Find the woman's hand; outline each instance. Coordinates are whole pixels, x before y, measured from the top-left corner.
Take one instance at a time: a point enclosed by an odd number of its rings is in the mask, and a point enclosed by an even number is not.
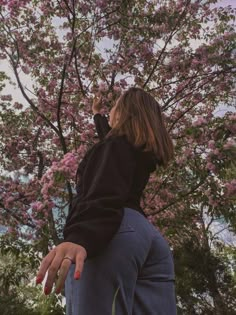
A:
[[[42,261],[38,272],[36,278],[36,284],[42,283],[45,276],[47,270],[48,274],[44,289],[44,293],[47,295],[51,292],[53,285],[56,279],[57,273],[59,270],[59,275],[57,281],[55,291],[58,295],[60,292],[64,285],[70,266],[72,262],[76,264],[74,276],[75,280],[78,280],[83,269],[84,263],[85,258],[86,260],[87,254],[85,248],[81,246],[71,242],[63,242],[54,248],[46,255]],[[68,256],[69,258],[63,259]]]
[[[93,100],[92,109],[94,116],[97,113],[99,113],[102,107],[102,96],[100,95],[99,97],[95,96]]]

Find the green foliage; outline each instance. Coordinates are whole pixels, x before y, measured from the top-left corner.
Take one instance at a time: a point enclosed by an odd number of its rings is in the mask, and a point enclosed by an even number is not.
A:
[[[233,315],[236,307],[235,295],[236,293],[236,285],[235,270],[232,274],[232,270],[235,268],[235,249],[231,251],[223,246],[223,251],[221,246],[212,251],[208,245],[207,235],[205,241],[192,236],[192,237],[189,241],[184,243],[182,247],[174,251],[175,268],[176,278],[176,289],[178,293],[178,297],[181,307],[178,311],[178,314],[198,314],[200,309],[205,311],[199,314],[205,314],[213,315],[222,313],[215,313],[220,311],[226,314]],[[205,296],[207,291],[209,294],[209,299],[208,304]],[[194,284],[194,291],[193,288],[193,282]]]
[[[116,315],[115,312],[115,305],[116,297],[120,288],[121,287],[118,287],[116,293],[115,293],[112,305],[112,315]]]
[[[27,244],[20,240],[15,240],[11,237],[6,237],[2,236],[0,239],[0,315],[61,315],[65,314],[65,307],[62,306],[62,295],[57,295],[53,293],[49,296],[45,296],[41,286],[35,286],[35,274],[40,262],[40,256],[31,242]]]
[[[10,79],[9,78],[5,73],[6,72],[0,71],[0,91],[2,91],[5,86],[6,86],[5,81]]]

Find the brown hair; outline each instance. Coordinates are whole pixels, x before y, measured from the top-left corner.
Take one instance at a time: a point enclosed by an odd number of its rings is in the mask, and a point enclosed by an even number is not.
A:
[[[165,126],[163,116],[159,105],[152,95],[146,92],[142,89],[137,87],[131,87],[120,96],[116,103],[116,107],[114,113],[114,120],[116,121],[105,138],[115,135],[119,136],[126,135],[128,141],[136,147],[144,146],[143,151],[152,151],[157,159],[159,164],[165,168],[170,160],[173,158],[174,152],[173,143],[169,135]]]

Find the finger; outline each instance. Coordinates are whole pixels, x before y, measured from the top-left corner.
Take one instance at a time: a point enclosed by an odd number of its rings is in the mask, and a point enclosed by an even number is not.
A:
[[[57,273],[60,267],[63,260],[64,254],[63,255],[59,254],[57,254],[54,258],[50,265],[48,269],[48,274],[44,289],[44,292],[46,295],[50,293],[52,289],[54,283],[56,279]]]
[[[71,261],[67,259],[64,259],[62,262],[58,278],[55,289],[56,294],[59,294],[61,291],[64,285],[67,275],[69,271],[69,269],[71,265]]]
[[[96,105],[99,105],[100,104],[102,100],[102,96],[100,96],[96,98]]]
[[[45,276],[47,270],[49,266],[54,258],[56,254],[56,250],[54,249],[52,249],[44,258],[41,263],[40,266],[39,270],[36,276],[36,284],[38,284],[42,282]]]
[[[74,279],[77,280],[79,279],[83,270],[84,264],[84,256],[82,256],[82,255],[78,253],[76,256],[76,264],[74,276]]]

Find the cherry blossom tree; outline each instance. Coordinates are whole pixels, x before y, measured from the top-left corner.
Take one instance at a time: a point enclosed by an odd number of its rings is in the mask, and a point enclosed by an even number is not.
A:
[[[234,283],[229,272],[230,262],[225,258],[224,265],[219,257],[211,273],[201,272],[197,276],[198,260],[191,270],[195,255],[203,255],[209,267],[216,252],[217,237],[212,237],[211,224],[205,224],[205,217],[210,218],[211,222],[222,219],[227,223],[229,231],[236,232],[235,196],[236,186],[235,177],[229,175],[235,167],[235,112],[228,109],[235,104],[235,10],[230,7],[212,8],[217,0],[170,0],[166,1],[100,0],[93,1],[71,0],[0,0],[0,58],[12,68],[13,78],[2,72],[0,76],[1,101],[0,126],[1,173],[0,192],[0,223],[8,229],[5,238],[22,239],[31,243],[36,250],[46,254],[51,246],[60,242],[62,229],[75,189],[75,174],[77,166],[88,149],[98,140],[92,120],[91,106],[94,95],[102,93],[104,102],[103,114],[108,114],[110,107],[121,93],[131,85],[139,86],[154,96],[162,108],[167,126],[175,145],[175,158],[166,171],[159,168],[152,174],[143,195],[141,204],[149,219],[165,236],[172,246],[177,267],[177,292],[180,310],[185,314],[222,314],[222,310],[231,311],[235,305],[235,299],[228,300],[219,287],[224,283]],[[4,85],[13,83],[21,93],[24,101],[20,102],[14,98],[14,94],[4,94]],[[228,277],[227,281],[217,276],[219,265]],[[183,288],[187,280],[191,300]],[[215,115],[222,106],[226,109],[224,115]],[[195,275],[199,280],[201,291],[197,287]],[[189,245],[194,249],[189,257]],[[204,286],[201,281],[206,276]],[[189,273],[183,272],[184,266]]]

